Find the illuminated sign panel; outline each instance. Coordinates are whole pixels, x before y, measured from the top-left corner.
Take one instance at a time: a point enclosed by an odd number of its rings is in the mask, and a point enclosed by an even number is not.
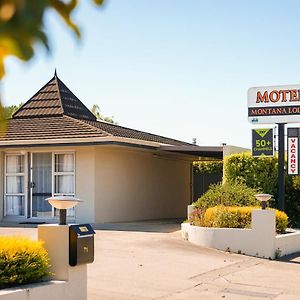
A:
[[[252,130],[252,154],[254,157],[265,156],[272,156],[274,155],[273,136],[273,130],[272,128],[268,128],[266,129],[258,129]]]
[[[287,85],[285,86],[278,86],[256,87],[250,88],[248,91],[248,119],[250,123],[255,124],[280,123],[300,123],[300,85]]]

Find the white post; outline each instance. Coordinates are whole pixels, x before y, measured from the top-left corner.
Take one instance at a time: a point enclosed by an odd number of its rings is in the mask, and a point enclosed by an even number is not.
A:
[[[275,210],[252,210],[252,229],[254,236],[255,234],[256,246],[257,252],[260,257],[271,258],[275,258],[275,245],[276,227]]]
[[[51,279],[58,280],[67,281],[68,286],[66,295],[65,296],[65,300],[87,300],[87,265],[81,265],[73,267],[69,265],[69,225],[60,225],[50,224],[48,225],[38,225],[38,239],[44,241],[44,246],[48,253],[51,267],[50,270],[53,274]]]

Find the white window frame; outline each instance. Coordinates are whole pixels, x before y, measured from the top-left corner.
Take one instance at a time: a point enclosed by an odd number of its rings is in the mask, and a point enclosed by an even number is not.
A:
[[[52,152],[52,196],[60,196],[65,195],[75,197],[76,193],[76,153],[73,151],[54,151],[56,152]],[[59,172],[55,171],[55,156],[60,154],[72,154],[73,156],[73,161],[74,169],[73,171],[65,172]],[[63,175],[69,176],[73,176],[73,180],[74,192],[72,193],[55,193],[55,176],[61,176],[60,175],[65,176]],[[72,218],[76,218],[76,209],[74,208],[71,210],[73,211],[73,215],[68,215],[68,217]],[[52,212],[52,216],[55,217],[55,212],[53,207]],[[67,213],[71,211],[67,210]]]
[[[28,194],[27,184],[28,180],[27,157],[27,153],[13,152],[11,153],[5,153],[4,160],[4,216],[18,218],[18,217],[22,218],[26,218],[27,216],[28,200],[27,194]],[[8,215],[7,212],[7,196],[23,196],[24,198],[24,214],[22,215]],[[23,193],[7,193],[7,177],[10,176],[23,176]],[[22,156],[24,157],[23,162],[23,172],[17,173],[7,173],[7,157],[9,157],[10,156]]]

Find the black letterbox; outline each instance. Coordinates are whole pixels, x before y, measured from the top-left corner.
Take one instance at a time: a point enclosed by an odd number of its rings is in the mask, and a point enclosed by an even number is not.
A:
[[[92,263],[94,260],[94,236],[95,232],[90,224],[83,224],[79,225],[69,225],[69,264],[72,266],[76,266],[76,265]]]

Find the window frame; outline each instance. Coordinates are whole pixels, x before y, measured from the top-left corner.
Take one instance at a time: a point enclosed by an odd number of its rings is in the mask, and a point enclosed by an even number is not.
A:
[[[27,217],[27,209],[28,203],[26,183],[28,178],[26,174],[27,170],[26,166],[27,164],[27,157],[26,153],[21,153],[18,152],[14,153],[5,153],[4,158],[4,204],[3,209],[4,207],[3,215],[6,217],[20,217],[24,218]],[[23,197],[24,205],[24,213],[19,215],[15,215],[7,214],[7,196],[12,196],[10,197],[16,196]],[[23,156],[23,172],[7,173],[7,157],[9,157],[10,156]],[[23,193],[7,193],[7,177],[16,177],[18,176],[23,177]]]
[[[75,197],[76,193],[76,155],[75,151],[56,151],[52,152],[52,196],[60,196],[64,195],[71,196]],[[63,175],[69,176],[73,176],[73,180],[74,192],[72,193],[56,193],[55,190],[55,182],[56,176],[65,176]],[[69,154],[73,155],[73,163],[74,167],[73,171],[65,171],[63,172],[59,171],[55,171],[55,157],[56,155],[60,155],[63,154]],[[67,210],[67,216],[71,218],[76,218],[76,210],[77,209],[73,208]],[[53,207],[52,212],[52,217],[56,217],[57,215],[55,214],[55,210]],[[72,211],[72,214],[69,213]]]

